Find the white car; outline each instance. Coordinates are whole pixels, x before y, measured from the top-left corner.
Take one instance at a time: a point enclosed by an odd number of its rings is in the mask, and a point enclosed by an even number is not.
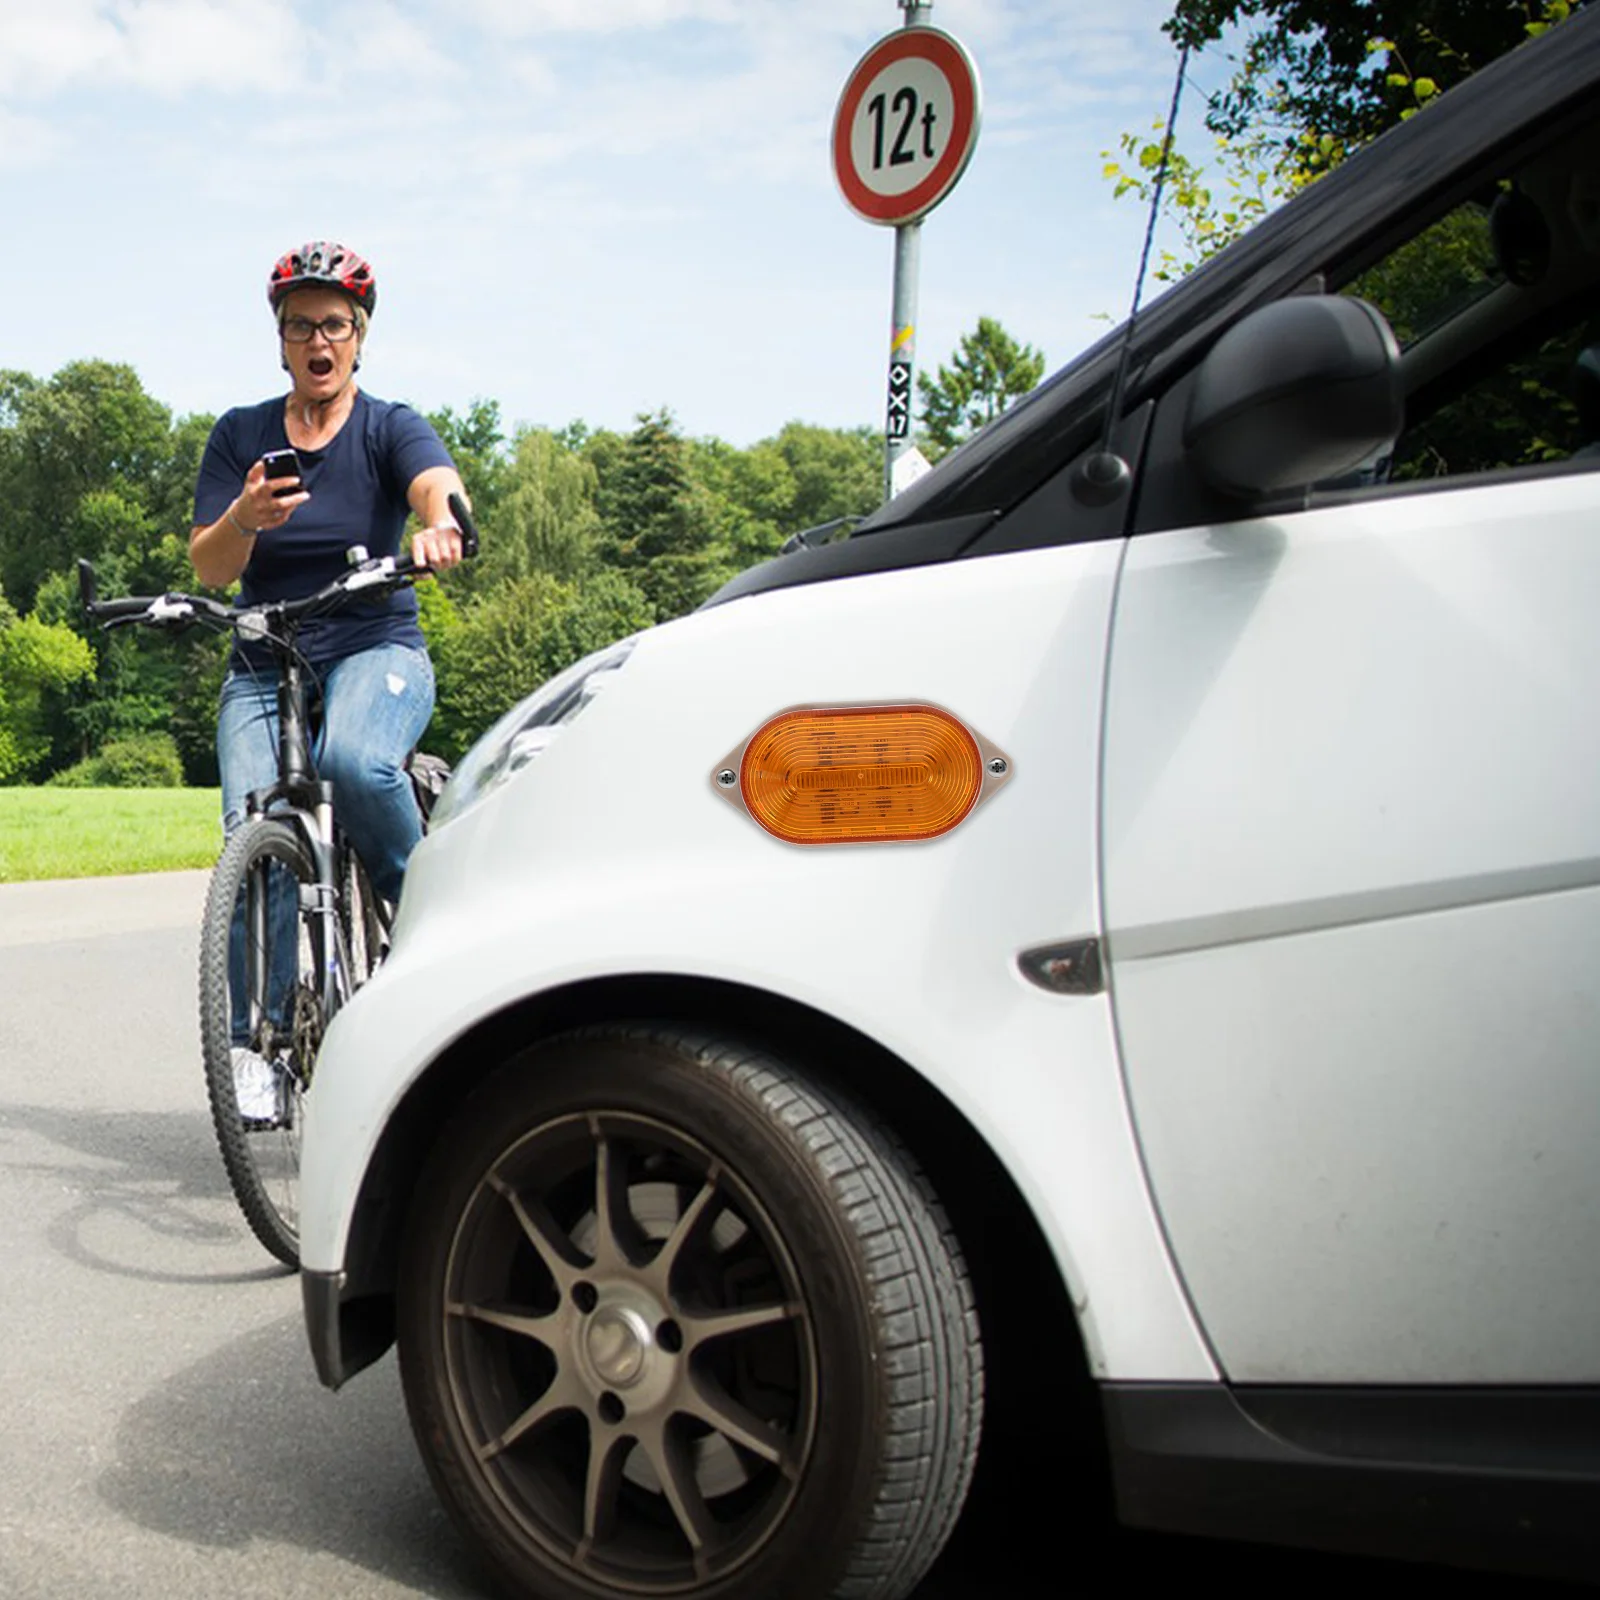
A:
[[[960,1515],[981,1437],[1048,1394],[1083,1391],[1085,1459],[1108,1462],[1119,1515],[1136,1525],[1564,1575],[1600,1575],[1600,757],[1600,18],[1592,8],[1468,81],[1334,171],[840,539],[808,542],[739,578],[701,610],[585,661],[519,706],[465,759],[412,863],[392,955],[330,1029],[310,1100],[302,1179],[302,1286],[318,1373],[336,1387],[396,1342],[416,1437],[443,1500],[505,1586],[532,1597],[905,1597]],[[1062,1454],[1061,1516],[1085,1499]]]

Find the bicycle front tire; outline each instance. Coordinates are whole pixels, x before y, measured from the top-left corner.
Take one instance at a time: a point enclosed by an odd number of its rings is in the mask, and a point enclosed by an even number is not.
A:
[[[229,836],[212,874],[201,933],[199,1001],[203,1056],[212,1121],[232,1192],[253,1234],[272,1255],[292,1268],[298,1265],[300,1142],[304,1100],[325,1023],[320,975],[323,934],[317,918],[305,910],[300,888],[317,882],[310,849],[292,822],[254,817]],[[254,1056],[244,1070],[262,1072],[275,1083],[272,1114],[263,1116],[257,1104],[245,1115],[236,1078],[236,1051]]]

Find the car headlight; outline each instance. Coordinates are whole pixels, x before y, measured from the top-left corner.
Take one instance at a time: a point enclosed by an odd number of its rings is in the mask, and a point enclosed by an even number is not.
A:
[[[505,714],[468,752],[454,771],[432,812],[430,827],[435,828],[458,816],[540,755],[594,698],[623,665],[635,646],[631,637],[581,659],[551,679]]]

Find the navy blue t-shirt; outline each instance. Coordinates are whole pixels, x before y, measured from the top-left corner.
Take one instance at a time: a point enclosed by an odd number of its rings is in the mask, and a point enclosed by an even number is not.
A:
[[[410,512],[406,491],[418,473],[454,463],[429,421],[406,405],[374,399],[358,390],[352,412],[337,435],[321,450],[298,449],[302,487],[310,496],[281,527],[259,535],[242,577],[239,603],[247,605],[308,595],[346,570],[348,547],[362,544],[372,556],[397,554]],[[282,397],[227,411],[214,425],[203,456],[195,494],[194,525],[206,527],[221,518],[238,495],[251,465],[269,450],[289,448]],[[408,587],[374,600],[363,599],[327,617],[303,624],[300,647],[313,665],[325,665],[385,641],[423,647],[415,593]],[[262,646],[234,646],[234,663],[241,657],[254,666],[271,666],[271,656]]]

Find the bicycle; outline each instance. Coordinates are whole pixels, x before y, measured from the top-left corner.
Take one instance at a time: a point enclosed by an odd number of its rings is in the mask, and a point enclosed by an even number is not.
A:
[[[212,1121],[232,1192],[252,1232],[267,1251],[290,1267],[298,1267],[298,1183],[302,1121],[322,1036],[330,1019],[376,968],[388,940],[391,911],[374,892],[334,813],[332,786],[315,771],[307,691],[312,670],[297,648],[300,625],[365,597],[384,594],[428,574],[405,556],[369,558],[360,546],[351,548],[351,569],[309,596],[241,608],[188,592],[98,600],[91,563],[78,561],[81,598],[89,618],[106,628],[135,624],[178,631],[195,625],[267,645],[277,666],[278,778],[246,799],[246,819],[227,839],[211,875],[200,936],[199,1005],[202,1052]],[[243,1114],[237,1077],[241,1065],[270,1075],[276,1086],[271,1115]],[[468,557],[477,553],[478,533],[463,501],[452,495],[449,503]],[[413,771],[414,787],[425,822],[438,774]]]

